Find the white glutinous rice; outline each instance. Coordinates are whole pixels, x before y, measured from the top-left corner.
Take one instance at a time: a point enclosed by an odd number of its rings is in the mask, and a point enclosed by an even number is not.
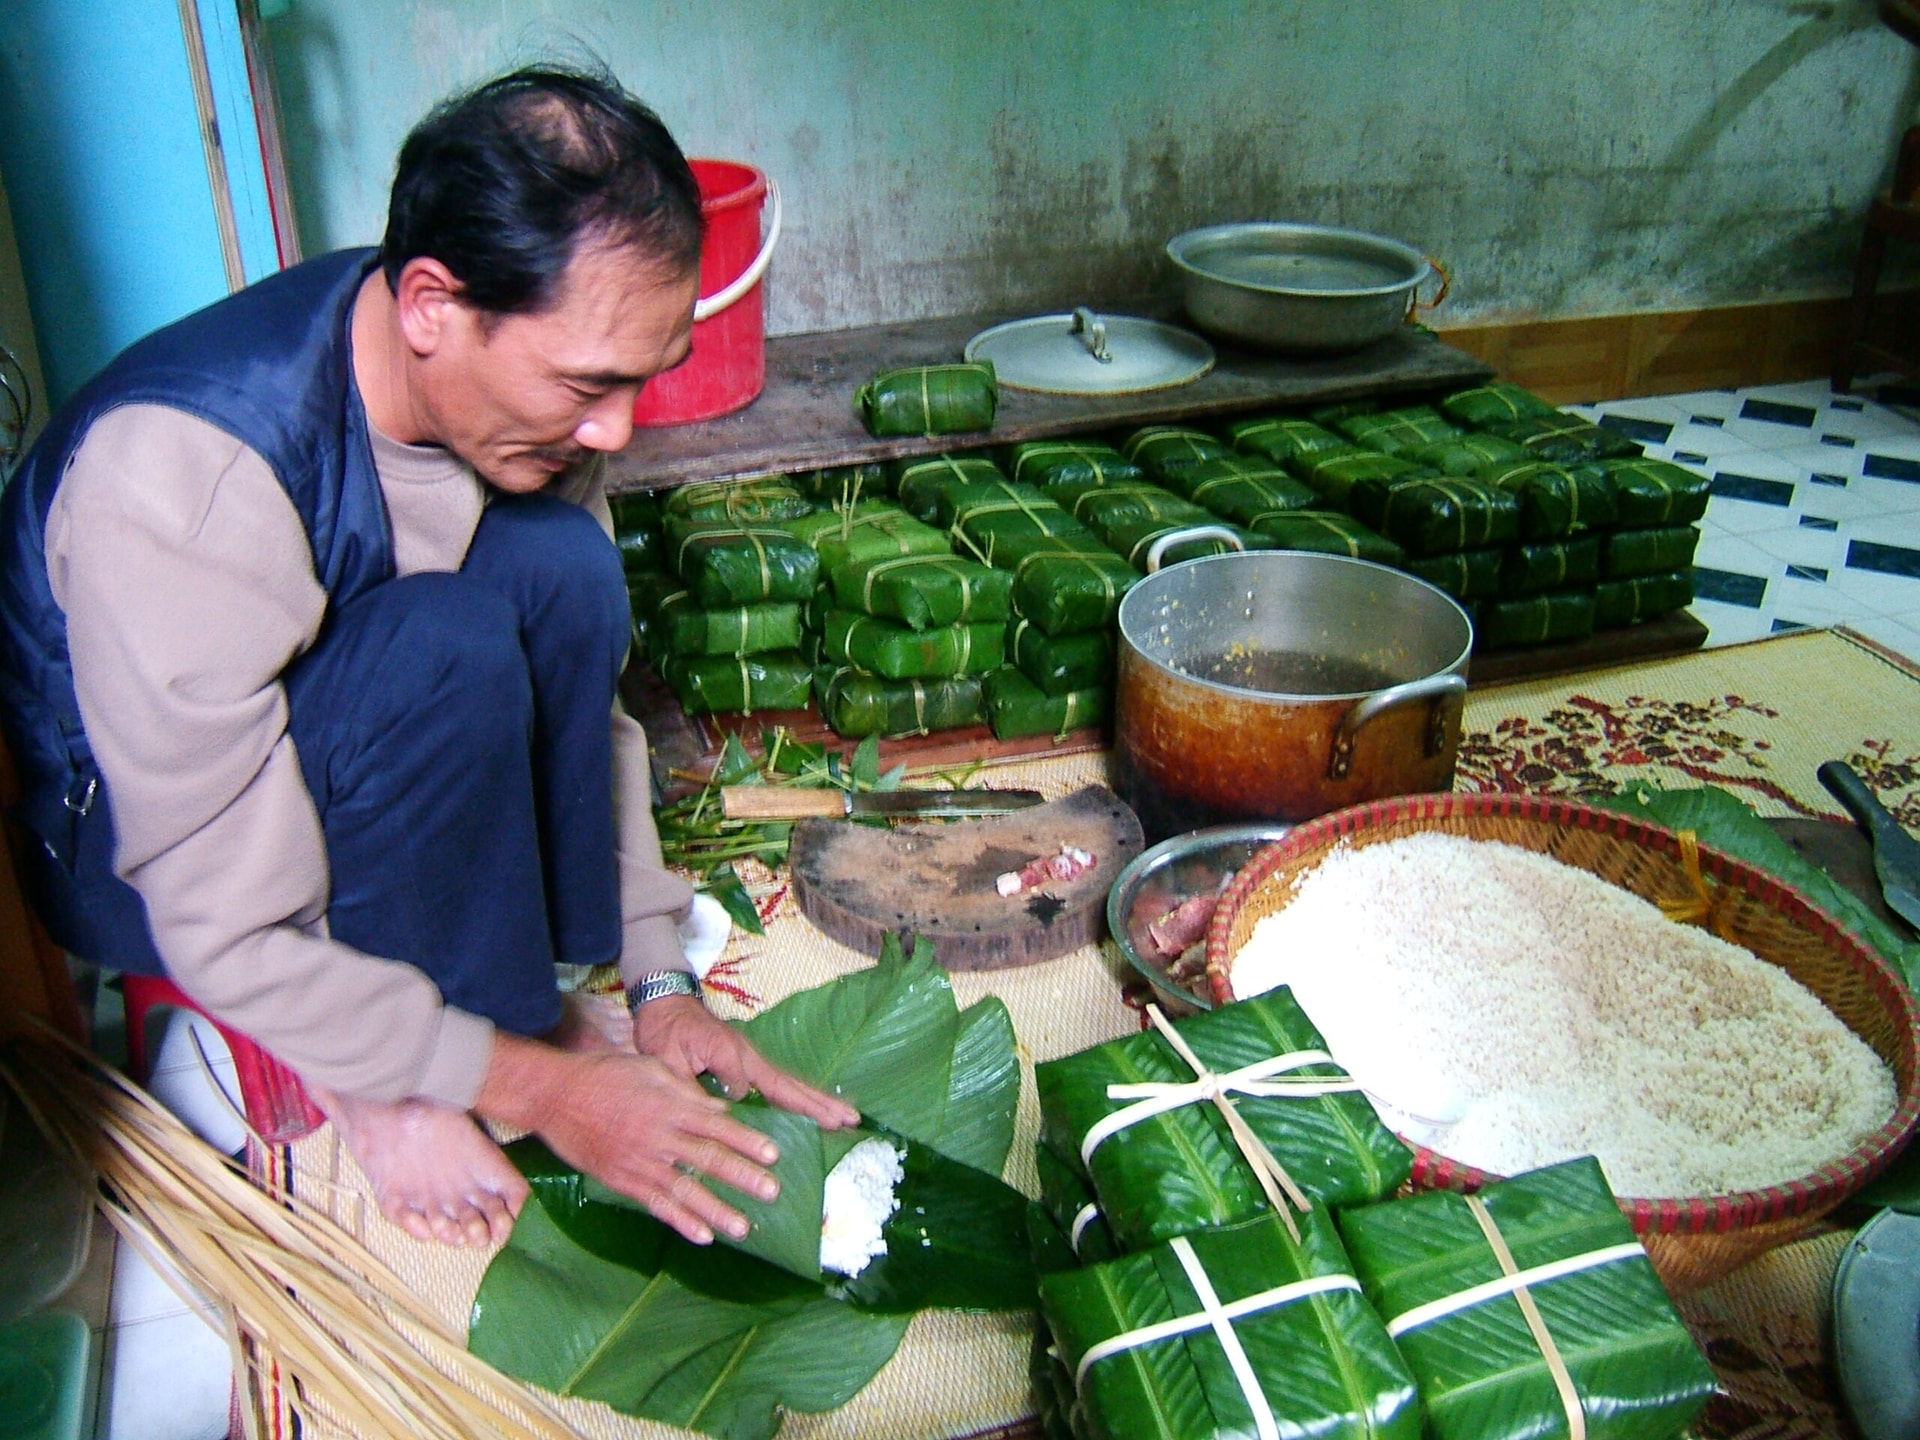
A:
[[[1797,1178],[1843,1155],[1890,1117],[1896,1101],[1893,1075],[1872,1049],[1785,971],[1587,872],[1513,845],[1428,834],[1332,852],[1300,881],[1289,905],[1258,922],[1232,966],[1233,991],[1241,998],[1287,984],[1336,1057],[1368,1090],[1390,1124],[1451,1158],[1505,1175],[1585,1154],[1597,1156],[1617,1194],[1645,1197],[1683,1197],[1757,1189]]]
[[[858,1276],[872,1260],[888,1253],[882,1229],[899,1205],[895,1191],[904,1176],[901,1154],[893,1144],[873,1136],[857,1142],[826,1176],[824,1184],[820,1268],[850,1277]]]

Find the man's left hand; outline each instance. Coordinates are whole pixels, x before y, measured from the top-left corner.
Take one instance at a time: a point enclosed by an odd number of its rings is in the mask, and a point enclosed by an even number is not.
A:
[[[692,1078],[709,1073],[722,1083],[729,1098],[742,1098],[756,1089],[771,1103],[814,1119],[826,1130],[855,1126],[860,1116],[852,1105],[802,1081],[764,1060],[738,1030],[711,1014],[696,996],[668,995],[640,1005],[633,1018],[634,1041],[639,1053],[657,1058],[673,1070]]]

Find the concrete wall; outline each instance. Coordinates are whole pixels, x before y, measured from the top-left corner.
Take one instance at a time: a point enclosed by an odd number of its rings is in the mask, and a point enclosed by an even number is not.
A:
[[[1167,284],[1162,242],[1190,225],[1249,218],[1303,219],[1383,231],[1424,247],[1453,270],[1454,295],[1435,323],[1697,307],[1845,290],[1867,195],[1885,181],[1895,138],[1920,101],[1914,51],[1878,25],[1871,0],[1192,0],[1170,5],[1121,0],[653,0],[297,0],[270,22],[303,235],[309,251],[377,238],[392,156],[408,125],[441,94],[518,62],[594,51],[658,109],[690,152],[750,160],[774,174],[788,196],[788,229],[769,281],[769,330],[780,333],[988,309],[1108,300]]]

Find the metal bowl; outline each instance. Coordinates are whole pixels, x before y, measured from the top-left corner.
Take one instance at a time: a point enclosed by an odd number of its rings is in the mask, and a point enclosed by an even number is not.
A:
[[[1167,244],[1167,253],[1183,276],[1185,306],[1197,326],[1211,335],[1262,348],[1316,354],[1334,354],[1359,349],[1391,333],[1407,316],[1416,289],[1435,269],[1420,251],[1395,240],[1365,232],[1317,225],[1271,222],[1215,225],[1181,233]]]
[[[1199,961],[1191,978],[1169,976],[1168,969],[1174,958],[1159,954],[1147,934],[1147,926],[1185,902],[1200,896],[1220,897],[1235,873],[1267,845],[1284,837],[1292,827],[1279,821],[1199,829],[1172,837],[1140,853],[1120,872],[1108,895],[1106,911],[1109,932],[1122,955],[1150,983],[1163,1008],[1176,1017],[1211,1008],[1204,968],[1205,922],[1198,926]]]

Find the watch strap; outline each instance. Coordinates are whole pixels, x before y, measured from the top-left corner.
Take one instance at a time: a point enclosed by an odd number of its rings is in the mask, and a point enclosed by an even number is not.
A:
[[[650,972],[642,975],[626,986],[626,1001],[630,1014],[651,1001],[668,996],[690,996],[701,999],[700,984],[696,977],[684,970],[669,969]]]

